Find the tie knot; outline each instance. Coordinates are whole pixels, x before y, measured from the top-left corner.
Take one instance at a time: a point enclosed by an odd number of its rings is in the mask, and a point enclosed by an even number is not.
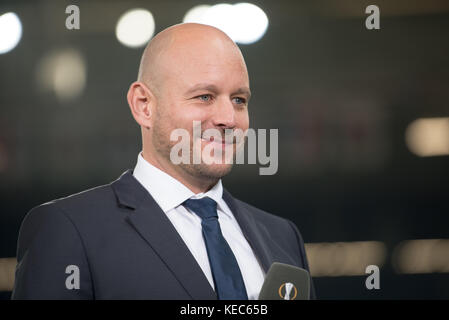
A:
[[[205,198],[197,199],[189,199],[184,202],[183,205],[197,214],[200,218],[204,220],[204,219],[213,218],[213,217],[218,218],[217,211],[217,203],[212,199],[208,197],[203,197]]]

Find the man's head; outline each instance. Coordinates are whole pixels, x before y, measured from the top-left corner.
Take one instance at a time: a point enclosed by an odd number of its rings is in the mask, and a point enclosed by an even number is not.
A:
[[[176,25],[166,29],[155,36],[144,51],[139,70],[138,80],[131,85],[128,94],[128,100],[132,113],[142,130],[143,154],[152,164],[169,173],[195,180],[213,182],[230,172],[232,165],[228,163],[205,164],[202,160],[201,164],[173,164],[170,159],[170,151],[177,141],[170,141],[170,135],[174,129],[185,129],[190,133],[191,155],[193,143],[193,121],[200,121],[202,132],[211,128],[217,129],[222,133],[227,129],[247,131],[249,125],[248,110],[248,102],[250,95],[248,73],[242,54],[234,42],[223,32],[213,27],[199,24],[188,23]],[[202,150],[212,142],[212,150],[221,149],[224,157],[226,147],[234,151],[236,146],[217,142],[213,142],[198,138]]]

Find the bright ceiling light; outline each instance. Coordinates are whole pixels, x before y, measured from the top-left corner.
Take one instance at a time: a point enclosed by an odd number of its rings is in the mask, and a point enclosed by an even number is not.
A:
[[[205,12],[212,6],[209,5],[199,5],[190,9],[185,15],[183,19],[184,24],[185,23],[204,23]]]
[[[119,19],[116,26],[116,36],[120,43],[128,47],[135,48],[142,47],[150,40],[154,33],[155,29],[155,24],[153,16],[148,10],[142,9],[131,9],[124,13]]]
[[[422,157],[428,156],[449,155],[449,117],[443,118],[423,118],[415,120],[407,127],[405,137],[408,148],[415,154]]]
[[[266,31],[268,27],[268,17],[262,9],[255,5],[248,3],[238,3],[233,6],[234,8],[233,16],[235,20],[238,25],[235,41],[239,43],[246,44],[250,44],[255,42],[262,38]]]
[[[38,64],[37,75],[38,84],[41,90],[54,92],[57,97],[62,101],[66,101],[71,100],[79,96],[82,92],[84,90],[87,78],[87,69],[85,60],[79,51],[74,49],[64,49],[51,52],[45,56]]]
[[[263,10],[254,4],[246,3],[238,3],[233,5],[224,3],[211,6],[205,5],[197,6],[189,10],[185,16],[183,22],[192,22],[210,25],[216,27],[224,32],[237,43],[246,44],[251,44],[261,39],[267,30],[269,22],[267,16]]]
[[[19,42],[21,38],[22,34],[22,25],[19,18],[15,13],[10,12],[0,15],[0,54],[6,53],[14,49]]]
[[[230,4],[218,4],[210,7],[204,14],[202,18],[205,24],[216,27],[226,33],[229,37],[235,41],[239,26],[237,22],[234,17],[234,6]]]

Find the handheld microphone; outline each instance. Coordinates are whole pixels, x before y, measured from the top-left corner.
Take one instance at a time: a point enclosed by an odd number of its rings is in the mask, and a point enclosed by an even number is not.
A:
[[[294,266],[282,263],[274,262],[271,266],[266,276],[259,295],[259,300],[310,300],[310,276],[307,270]]]

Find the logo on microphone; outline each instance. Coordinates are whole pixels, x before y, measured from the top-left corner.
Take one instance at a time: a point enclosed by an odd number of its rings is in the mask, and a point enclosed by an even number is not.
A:
[[[298,291],[294,284],[287,282],[288,283],[283,283],[279,288],[278,292],[280,297],[285,300],[292,300],[296,299]]]

